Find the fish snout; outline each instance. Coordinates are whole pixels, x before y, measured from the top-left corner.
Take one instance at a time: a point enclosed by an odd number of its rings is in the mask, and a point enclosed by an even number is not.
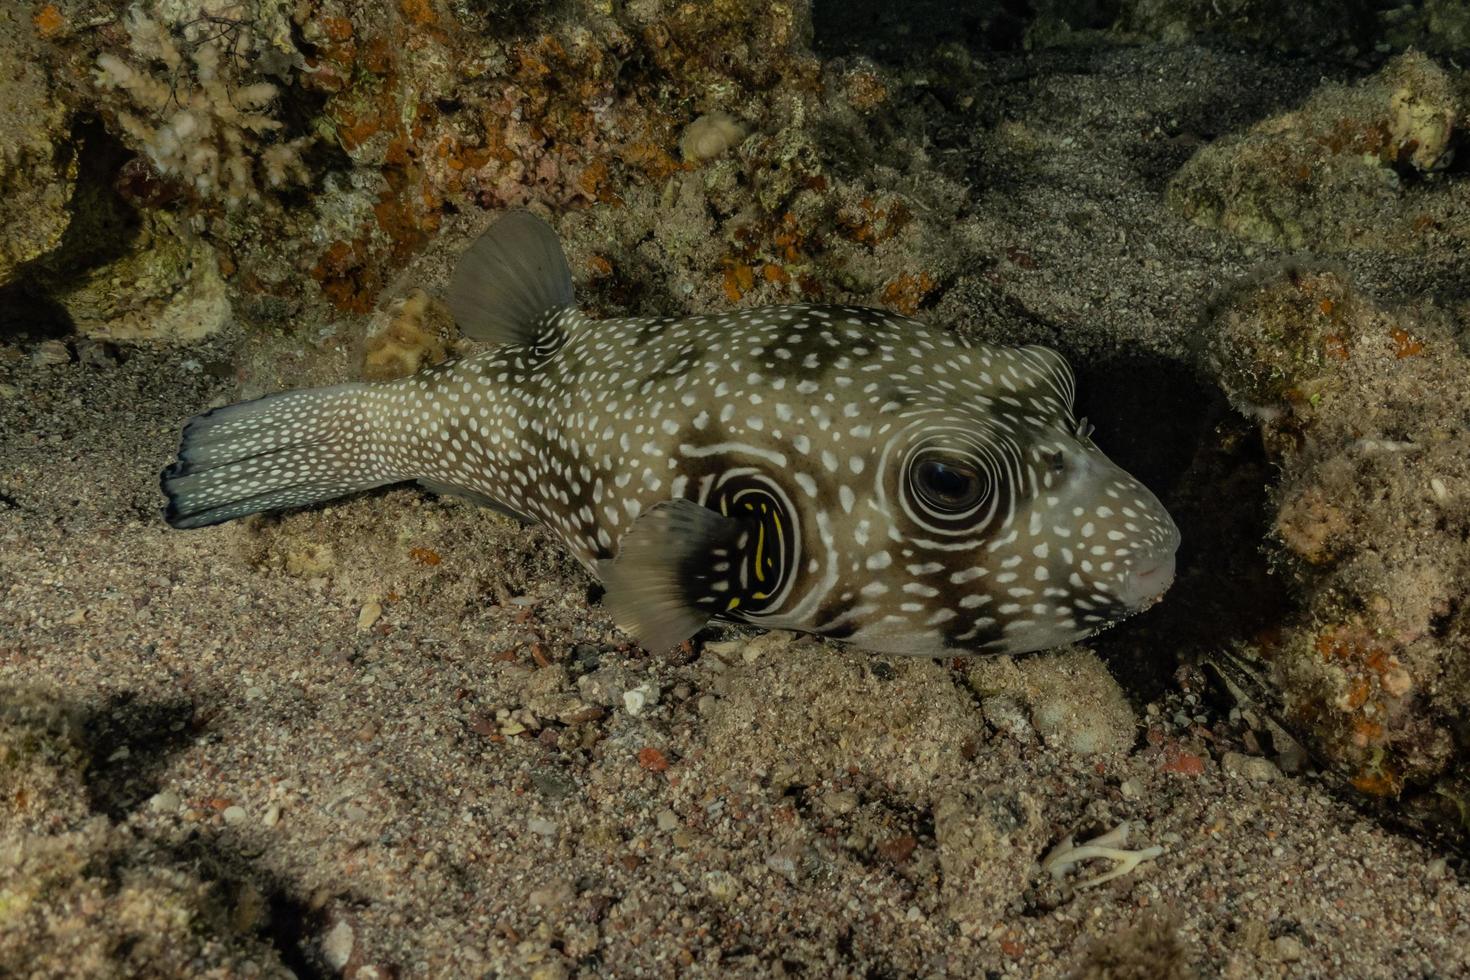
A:
[[[1132,610],[1141,610],[1157,602],[1175,581],[1175,553],[1171,550],[1165,554],[1159,554],[1140,562],[1128,573],[1117,591],[1117,598]]]

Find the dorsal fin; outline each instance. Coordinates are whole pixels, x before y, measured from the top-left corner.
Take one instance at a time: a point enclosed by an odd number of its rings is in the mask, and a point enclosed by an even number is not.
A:
[[[502,216],[467,249],[455,268],[449,284],[447,303],[462,333],[469,338],[492,343],[531,344],[548,314],[574,304],[570,269],[555,232],[545,221],[526,211],[511,211]]]

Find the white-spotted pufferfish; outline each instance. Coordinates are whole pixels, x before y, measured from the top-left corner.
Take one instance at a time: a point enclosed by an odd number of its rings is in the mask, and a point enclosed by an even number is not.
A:
[[[209,411],[186,424],[177,460],[162,475],[168,524],[187,529],[414,479],[436,493],[462,495],[549,527],[606,588],[604,601],[617,623],[650,649],[667,649],[716,619],[814,633],[878,652],[928,655],[1025,652],[1073,642],[1156,601],[1172,582],[1179,531],[1156,496],[1102,454],[1073,415],[1074,379],[1066,360],[1048,348],[985,346],[903,316],[864,308],[796,305],[678,318],[591,319],[575,307],[568,263],[551,228],[527,212],[502,216],[462,257],[451,279],[448,303],[465,335],[497,346],[401,380],[292,391]]]

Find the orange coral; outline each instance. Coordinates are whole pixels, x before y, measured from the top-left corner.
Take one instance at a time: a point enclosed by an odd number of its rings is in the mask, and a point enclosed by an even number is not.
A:
[[[441,557],[435,550],[425,547],[419,546],[408,549],[410,558],[419,563],[430,567],[439,565],[442,561]]]
[[[723,286],[726,297],[733,303],[738,302],[744,294],[754,287],[754,273],[750,266],[741,262],[730,262],[725,269],[723,280]]]
[[[45,39],[51,39],[59,35],[65,29],[66,23],[64,16],[55,4],[47,3],[33,17],[33,24],[38,34]]]
[[[1422,353],[1424,348],[1422,341],[1400,327],[1395,327],[1389,332],[1394,344],[1394,353],[1396,358],[1401,359],[1418,355]]]
[[[901,274],[887,284],[882,293],[882,301],[901,314],[910,315],[915,313],[926,298],[933,292],[937,285],[934,279],[924,272],[908,273]]]

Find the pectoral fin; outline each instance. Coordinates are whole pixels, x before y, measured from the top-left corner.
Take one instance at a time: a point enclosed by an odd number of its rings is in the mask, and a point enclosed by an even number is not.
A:
[[[745,547],[750,533],[746,525],[686,499],[663,502],[643,513],[621,539],[617,558],[598,561],[597,572],[607,590],[603,601],[619,627],[633,635],[647,650],[662,651],[690,638],[716,615],[731,610],[735,595],[730,582],[731,570],[739,565],[734,556]]]

